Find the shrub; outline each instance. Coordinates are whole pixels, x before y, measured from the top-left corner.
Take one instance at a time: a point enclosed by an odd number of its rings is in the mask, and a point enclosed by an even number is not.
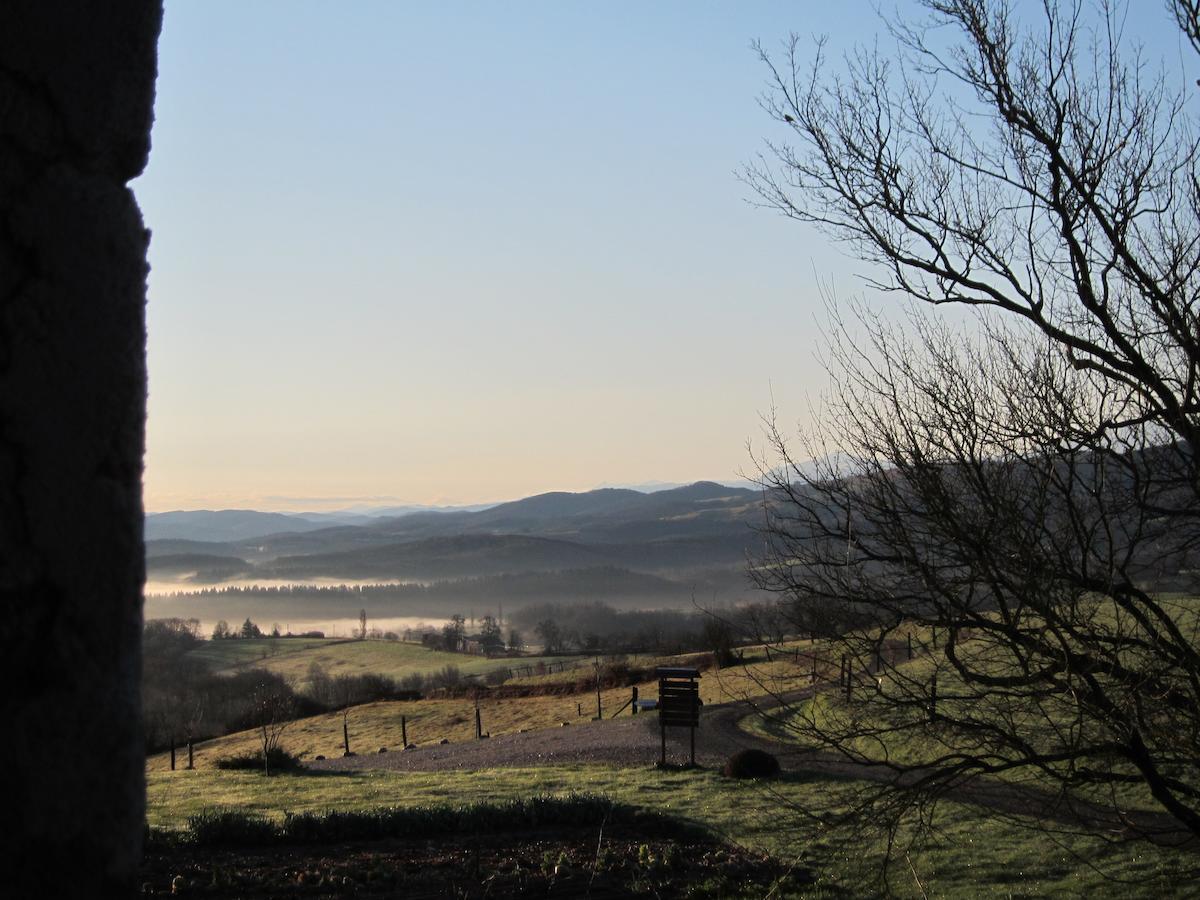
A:
[[[622,655],[609,660],[606,666],[606,670],[609,678],[615,681],[628,681],[632,678],[643,678],[646,674],[644,669],[632,666],[626,657]]]
[[[335,678],[337,694],[343,705],[355,705],[380,700],[390,699],[395,693],[397,688],[395,681],[389,677],[374,673],[365,673],[358,675],[342,675]]]
[[[420,807],[395,807],[370,810],[287,813],[282,823],[234,810],[209,810],[188,819],[190,838],[197,845],[323,844],[361,840],[425,838],[434,835],[466,835],[501,831],[562,826],[588,827],[606,823],[635,825],[641,832],[701,840],[712,839],[708,832],[694,824],[590,794],[571,794],[564,796],[537,796],[506,801]]]
[[[188,818],[188,829],[192,839],[197,845],[208,846],[234,845],[239,846],[268,844],[277,840],[278,826],[264,817],[238,810],[223,810],[218,809],[204,811]]]
[[[743,749],[733,754],[727,761],[722,770],[722,774],[727,777],[738,778],[771,778],[777,776],[780,772],[780,766],[777,757],[767,752],[756,749]]]
[[[448,664],[438,671],[427,676],[426,683],[435,688],[451,689],[458,685],[463,679],[460,671],[458,667],[452,664]]]
[[[283,676],[267,670],[255,668],[214,679],[213,702],[223,710],[224,734],[257,727],[263,723],[264,713],[269,706],[269,718],[277,722],[309,715],[322,711],[322,707],[308,698],[297,695]]]
[[[398,687],[400,691],[407,693],[420,693],[425,686],[426,679],[419,671],[402,676],[398,683]]]
[[[215,764],[218,769],[231,770],[256,770],[261,772],[264,768],[262,752],[252,752],[244,754],[218,759]],[[267,760],[271,772],[294,771],[302,769],[301,757],[288,753],[285,749],[274,747],[268,751]]]

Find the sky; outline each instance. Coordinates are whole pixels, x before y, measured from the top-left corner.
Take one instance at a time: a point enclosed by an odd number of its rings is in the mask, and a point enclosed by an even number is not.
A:
[[[783,423],[802,423],[827,380],[819,361],[824,306],[818,282],[854,293],[856,264],[814,231],[754,205],[737,172],[782,133],[757,104],[767,75],[750,42],[776,47],[793,31],[805,37],[829,34],[835,51],[873,40],[879,28],[870,3],[453,3],[167,0],[161,43],[153,147],[147,172],[132,184],[152,234],[147,314],[150,383],[145,488],[147,511],[196,508],[321,509],[368,505],[484,503],[549,491],[657,481],[733,480],[754,470],[747,443],[761,444],[761,416],[775,406]]]

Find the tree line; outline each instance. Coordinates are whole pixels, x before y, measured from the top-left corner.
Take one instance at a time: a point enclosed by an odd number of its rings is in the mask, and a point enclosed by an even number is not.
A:
[[[309,668],[305,683],[299,688],[282,676],[265,669],[252,668],[229,675],[213,674],[202,660],[190,653],[203,645],[198,619],[154,619],[146,621],[143,631],[143,717],[147,752],[162,750],[170,744],[203,739],[377,700],[411,698],[422,693],[458,685],[463,677],[454,665],[430,674],[417,673],[398,679],[376,674],[331,674],[316,662]]]
[[[742,644],[779,642],[798,633],[796,623],[773,600],[736,606],[686,610],[619,610],[605,603],[539,603],[522,607],[512,614],[512,621],[535,635],[546,653],[579,652],[680,654],[702,650],[716,653],[723,662],[730,660],[732,648]]]
[[[415,582],[395,582],[380,584],[315,585],[302,583],[279,585],[227,585],[155,594],[159,599],[176,600],[249,597],[258,599],[279,597],[308,598],[336,601],[343,598],[359,603],[357,598],[410,600],[424,598],[473,600],[490,603],[499,598],[574,596],[586,599],[635,595],[680,600],[686,596],[686,588],[679,583],[614,566],[595,566],[587,568],[498,574]]]

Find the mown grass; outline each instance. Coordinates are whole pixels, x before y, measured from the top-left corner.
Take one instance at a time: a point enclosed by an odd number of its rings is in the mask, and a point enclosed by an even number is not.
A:
[[[710,771],[662,772],[649,768],[616,769],[595,764],[448,773],[377,772],[264,776],[237,772],[186,771],[148,774],[148,821],[153,827],[184,828],[189,817],[214,808],[234,808],[281,823],[286,813],[363,812],[383,807],[443,806],[447,804],[501,803],[537,795],[588,792],[650,812],[664,813],[711,829],[733,842],[815,870],[821,877],[810,893],[820,896],[841,885],[856,897],[876,893],[886,844],[880,836],[848,846],[808,827],[801,813],[831,813],[845,808],[856,782],[794,777],[772,782],[733,781]],[[1096,837],[1046,835],[1007,823],[980,819],[975,808],[946,802],[939,813],[937,838],[914,848],[892,871],[890,889],[901,896],[958,897],[1073,897],[1090,894],[1137,898],[1185,895],[1195,876],[1196,857],[1150,846],[1108,843]]]

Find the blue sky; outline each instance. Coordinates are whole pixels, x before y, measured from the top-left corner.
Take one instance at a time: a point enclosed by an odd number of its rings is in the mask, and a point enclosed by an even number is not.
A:
[[[152,236],[148,314],[150,382],[146,499],[148,510],[209,507],[314,508],[358,502],[481,502],[610,483],[732,478],[751,465],[746,446],[773,401],[786,421],[801,420],[826,380],[815,357],[823,315],[818,276],[852,293],[854,264],[813,232],[752,205],[735,172],[780,132],[756,104],[767,74],[748,46],[754,38],[774,46],[790,33],[831,35],[835,51],[873,39],[878,27],[869,3],[631,3],[169,2],[160,47],[160,73],[150,166],[134,186]]]

